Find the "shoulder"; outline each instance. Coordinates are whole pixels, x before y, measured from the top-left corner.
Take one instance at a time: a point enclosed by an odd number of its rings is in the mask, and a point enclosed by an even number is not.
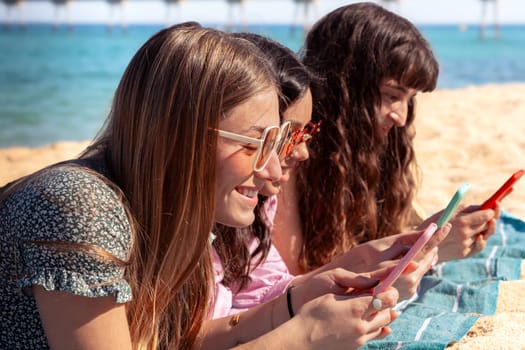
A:
[[[130,227],[126,212],[119,195],[102,175],[84,167],[66,164],[43,170],[30,178],[7,197],[0,208],[2,216],[8,220],[12,233],[23,233],[25,238],[36,240],[54,240],[70,242],[78,242],[95,244],[107,249],[107,241],[118,236],[119,240],[130,241]]]
[[[109,182],[105,179],[103,175],[87,168],[73,165],[65,165],[54,168],[49,168],[29,182],[27,188],[34,191],[33,193],[43,195],[49,198],[60,199],[66,201],[70,199],[83,199],[88,202],[95,199],[100,200],[118,200],[115,192],[110,187]]]
[[[38,198],[42,200],[46,199],[49,201],[65,200],[73,198],[78,199],[82,198],[85,199],[93,198],[94,195],[100,195],[106,197],[112,197],[113,192],[104,180],[102,175],[90,169],[72,164],[66,164],[48,168],[32,175],[15,189],[6,199],[7,205],[13,205],[22,199],[28,200]]]

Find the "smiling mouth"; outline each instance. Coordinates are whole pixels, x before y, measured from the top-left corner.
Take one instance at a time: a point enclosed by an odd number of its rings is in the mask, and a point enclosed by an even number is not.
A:
[[[237,188],[237,191],[241,194],[247,197],[252,198],[257,197],[258,191],[254,189],[242,188]]]

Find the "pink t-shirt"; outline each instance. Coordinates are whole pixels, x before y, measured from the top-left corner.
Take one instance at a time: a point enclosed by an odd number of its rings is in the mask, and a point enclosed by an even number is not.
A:
[[[289,272],[283,260],[277,250],[272,243],[267,258],[256,267],[250,274],[251,280],[244,289],[237,293],[233,293],[232,289],[222,284],[224,273],[223,267],[219,257],[214,249],[212,258],[215,275],[215,285],[214,306],[211,318],[218,318],[234,314],[253,307],[267,302],[284,293],[287,287],[294,278]],[[261,209],[261,216],[271,231],[277,206],[277,197],[274,196],[267,199]],[[249,247],[251,253],[257,248],[259,241],[254,237],[250,240]]]

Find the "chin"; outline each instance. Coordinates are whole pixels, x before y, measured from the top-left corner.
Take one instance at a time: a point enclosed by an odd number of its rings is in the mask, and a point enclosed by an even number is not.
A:
[[[249,213],[244,213],[240,215],[236,216],[227,216],[219,218],[216,218],[216,222],[226,226],[239,228],[246,227],[250,225],[254,222],[255,218],[254,212],[250,211]]]
[[[263,193],[261,192],[262,195],[266,197],[270,197],[274,195],[276,195],[280,192],[280,188],[279,187],[275,187],[270,191],[266,191]]]
[[[271,186],[264,187],[260,192],[260,194],[266,197],[269,197],[278,194],[280,191],[280,185],[276,186],[275,185],[271,185]]]

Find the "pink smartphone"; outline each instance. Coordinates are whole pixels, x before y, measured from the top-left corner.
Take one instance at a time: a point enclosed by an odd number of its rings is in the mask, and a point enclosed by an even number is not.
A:
[[[496,192],[481,205],[480,210],[489,209],[494,209],[496,205],[496,202],[500,201],[507,195],[512,191],[514,183],[520,179],[524,174],[525,170],[521,169],[512,174],[511,176]]]
[[[431,223],[425,230],[399,262],[397,265],[390,273],[378,286],[374,288],[373,295],[376,295],[383,292],[391,286],[397,279],[405,269],[408,264],[430,239],[435,232],[437,231],[438,227],[436,223]]]

